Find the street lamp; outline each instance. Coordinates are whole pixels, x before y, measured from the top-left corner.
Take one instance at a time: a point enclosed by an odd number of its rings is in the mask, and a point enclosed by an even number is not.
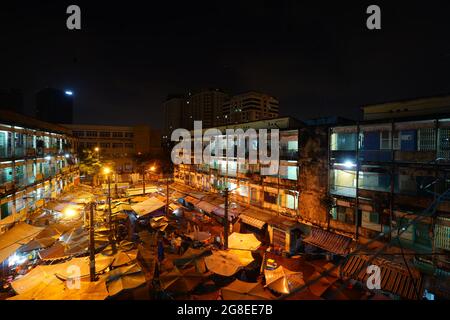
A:
[[[107,176],[108,188],[108,200],[109,226],[110,230],[109,235],[109,241],[112,248],[113,253],[116,253],[116,248],[115,243],[113,237],[112,218],[111,203],[111,183],[110,176],[111,170],[109,167],[105,167],[104,169],[103,167],[103,173]]]

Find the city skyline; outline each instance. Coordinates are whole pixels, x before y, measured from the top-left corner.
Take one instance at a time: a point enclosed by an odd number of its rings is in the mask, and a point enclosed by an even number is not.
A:
[[[168,5],[159,4],[146,7],[140,3],[126,8],[81,2],[82,26],[80,31],[67,30],[65,26],[67,2],[55,4],[37,2],[20,8],[11,4],[6,4],[1,17],[4,40],[9,50],[2,51],[3,73],[0,88],[17,88],[23,91],[26,109],[33,108],[34,93],[45,87],[55,87],[73,92],[75,104],[74,119],[76,123],[95,123],[132,125],[142,123],[161,128],[162,118],[161,106],[168,94],[208,87],[219,87],[231,92],[254,90],[265,92],[280,100],[280,115],[292,116],[301,120],[335,114],[350,118],[358,118],[361,106],[383,102],[449,94],[448,85],[445,80],[450,66],[450,49],[439,31],[449,27],[444,8],[449,5],[444,2],[423,6],[418,2],[409,2],[407,7],[396,4],[382,4],[382,30],[369,30],[365,27],[367,4],[309,5],[289,1],[258,6],[255,2],[231,5],[223,2]],[[125,107],[131,116],[123,120],[121,112]],[[20,52],[28,52],[25,59]]]

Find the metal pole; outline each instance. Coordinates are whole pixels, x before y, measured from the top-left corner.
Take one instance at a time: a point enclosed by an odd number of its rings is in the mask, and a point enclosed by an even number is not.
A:
[[[112,212],[111,207],[111,185],[110,175],[108,175],[108,198],[109,216],[109,226],[110,230],[109,235],[109,241],[112,248],[113,253],[116,253],[116,248],[114,239],[113,234]]]
[[[228,199],[229,191],[227,186],[224,191],[224,196],[225,200],[224,207],[225,210],[224,215],[224,249],[227,250],[228,248],[228,236],[229,230],[228,211]]]
[[[143,195],[145,195],[145,170],[144,168],[142,172],[143,186]]]
[[[95,226],[94,225],[94,202],[91,202],[90,204],[89,229],[89,241],[90,261],[90,281],[93,282],[96,280],[95,273],[95,247],[94,230]]]
[[[166,184],[166,208],[165,212],[166,210],[166,215],[170,214],[169,213],[169,178],[167,175]]]

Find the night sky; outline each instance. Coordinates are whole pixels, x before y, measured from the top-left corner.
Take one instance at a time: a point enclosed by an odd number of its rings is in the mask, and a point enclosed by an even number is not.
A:
[[[34,92],[47,86],[73,90],[75,95],[75,122],[99,124],[149,124],[162,127],[162,103],[167,95],[205,87],[219,87],[231,93],[253,90],[267,92],[280,100],[280,113],[302,119],[331,115],[354,118],[360,116],[359,109],[364,104],[435,95],[450,94],[450,1],[393,1],[389,3],[356,1],[262,1],[164,1],[163,5],[150,1],[95,1],[84,2],[74,1],[17,1],[13,4],[0,3],[0,88],[18,88],[23,90],[28,111],[34,108]],[[379,4],[382,11],[382,30],[369,31],[366,27],[366,9],[369,4]],[[71,4],[80,5],[82,15],[82,31],[71,31],[66,28],[66,7]]]

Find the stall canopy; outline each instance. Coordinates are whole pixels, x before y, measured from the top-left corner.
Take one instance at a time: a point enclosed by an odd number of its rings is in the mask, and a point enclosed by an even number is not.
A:
[[[333,233],[317,228],[312,228],[311,233],[308,237],[304,239],[304,242],[336,254],[343,255],[348,254],[352,239],[344,236]]]
[[[232,205],[230,205],[228,211],[228,216],[230,221],[239,216],[239,214],[245,210],[245,207],[241,207],[240,205],[236,204]],[[220,204],[217,208],[212,211],[215,215],[222,217],[224,217],[225,213],[225,211],[224,204]]]
[[[196,271],[195,268],[191,268],[184,270],[179,270],[176,266],[169,272],[162,273],[160,277],[161,287],[166,291],[180,293],[187,293],[193,290],[201,283],[205,280],[205,275]]]
[[[198,227],[194,226],[194,231],[185,235],[195,241],[201,241],[199,242],[205,241],[211,238],[211,236],[210,232],[204,231],[200,231]]]
[[[211,213],[219,207],[206,201],[201,201],[196,204],[196,207],[208,213]]]
[[[262,284],[258,282],[256,283],[252,283],[241,281],[237,279],[227,286],[221,289],[223,299],[226,300],[269,300],[274,299],[272,295],[269,291],[265,290]]]
[[[105,274],[102,278],[106,283],[108,291],[110,296],[114,296],[125,290],[133,289],[145,284],[146,284],[145,276],[138,264],[132,264],[132,265],[120,267],[113,270]]]
[[[253,233],[246,234],[234,232],[228,238],[228,244],[230,249],[244,250],[248,250],[252,251],[256,250],[260,247],[261,243],[255,236]]]
[[[144,189],[142,188],[128,188],[126,192],[127,196],[130,196],[141,195],[144,193]],[[148,193],[154,193],[158,191],[157,187],[153,186],[146,186],[145,191],[146,195]]]
[[[204,257],[210,254],[211,252],[210,250],[206,249],[196,249],[191,247],[190,246],[182,256],[178,258],[173,260],[173,264],[176,266],[180,267],[184,267],[190,265],[198,266],[199,261],[203,261],[204,263]]]
[[[239,255],[234,252],[226,251],[213,251],[212,255],[205,257],[205,262],[208,269],[209,270],[214,273],[225,276],[230,276],[234,275],[237,271],[251,263],[253,259],[250,252],[244,251],[236,250],[243,254]]]
[[[132,205],[131,204],[132,209],[136,212],[138,216],[142,217],[150,214],[164,207],[165,203],[161,201],[156,198],[149,198],[148,200]]]
[[[244,210],[243,210],[239,217],[243,223],[247,224],[254,227],[261,229],[266,225],[269,220],[273,218],[273,216],[267,213],[262,210],[255,208],[248,208]]]
[[[188,196],[184,197],[184,199],[185,201],[190,203],[194,205],[198,204],[200,201],[200,200],[190,196]]]
[[[22,245],[26,245],[45,228],[37,227],[24,223],[18,223],[0,236],[0,263],[1,263],[18,250]]]
[[[275,291],[283,294],[287,294],[291,293],[294,289],[298,288],[304,285],[303,276],[302,272],[295,272],[287,269],[282,266],[280,266],[274,270],[270,270],[266,269],[264,273],[266,281],[266,286]]]
[[[383,291],[391,292],[392,293],[403,298],[411,300],[416,299],[421,299],[424,290],[422,278],[420,273],[412,269],[411,276],[405,267],[401,265],[385,259],[377,258],[369,263],[379,266],[381,270],[381,287]],[[346,262],[342,268],[342,275],[349,278],[359,281],[365,284],[370,274],[366,272],[370,257],[363,255],[351,256]],[[416,288],[418,292],[416,294]]]

